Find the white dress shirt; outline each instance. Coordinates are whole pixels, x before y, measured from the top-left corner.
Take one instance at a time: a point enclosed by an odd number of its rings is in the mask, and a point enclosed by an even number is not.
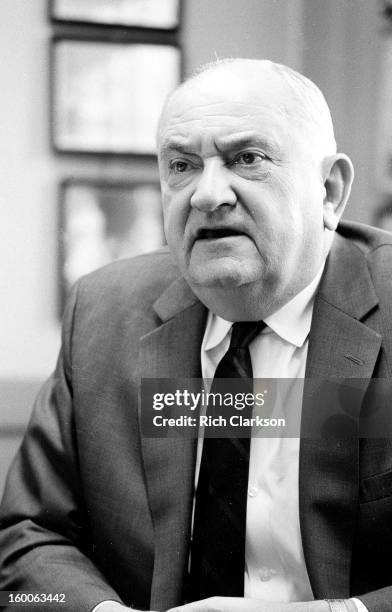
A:
[[[245,597],[281,602],[310,601],[313,596],[305,563],[300,532],[298,494],[299,438],[270,437],[252,437],[250,453],[246,532]],[[281,378],[286,379],[284,387],[291,397],[302,399],[297,392],[298,382],[293,379],[304,379],[314,298],[322,273],[322,268],[313,281],[282,308],[265,319],[267,326],[249,346],[254,379],[268,379]],[[201,351],[202,378],[212,380],[219,362],[229,347],[232,324],[209,312]],[[368,612],[360,600],[353,599],[359,612]],[[202,443],[198,445],[197,472],[200,463]],[[290,406],[296,410],[300,413],[300,406]]]

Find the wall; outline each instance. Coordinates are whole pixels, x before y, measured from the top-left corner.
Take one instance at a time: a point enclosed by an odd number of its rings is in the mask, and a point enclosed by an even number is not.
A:
[[[222,57],[234,56],[268,58],[272,60],[287,63],[300,70],[301,64],[301,38],[302,0],[243,0],[239,2],[231,0],[191,0],[185,3],[184,43],[186,58],[187,74],[191,73],[201,64]]]
[[[47,150],[47,107],[46,44],[48,32],[44,17],[44,2],[3,0],[0,24],[1,89],[0,110],[0,258],[1,262],[0,285],[0,311],[1,331],[0,356],[0,487],[9,460],[19,441],[20,432],[26,419],[32,394],[39,380],[49,371],[58,346],[58,328],[53,311],[53,282],[55,266],[55,214],[53,188],[54,163]]]
[[[385,30],[381,13],[381,3],[361,0],[304,0],[303,11],[303,72],[318,83],[326,95],[334,119],[338,148],[349,155],[353,161],[356,173],[352,194],[346,214],[349,218],[368,223],[372,223],[374,207],[379,203],[378,185],[376,181],[376,170],[380,114],[382,72],[384,59],[382,55]]]
[[[55,164],[48,151],[47,142],[47,86],[46,63],[48,29],[44,17],[44,2],[3,0],[0,25],[1,85],[0,190],[0,222],[2,237],[0,249],[2,265],[1,282],[2,295],[9,297],[1,303],[2,339],[0,346],[0,369],[2,377],[39,378],[46,374],[51,366],[57,346],[57,327],[53,309],[53,279],[55,271],[55,201],[53,192]]]
[[[50,32],[46,14],[46,0],[1,0],[0,41],[0,83],[0,259],[2,263],[0,277],[0,311],[1,331],[0,354],[0,464],[3,472],[18,441],[37,387],[53,368],[59,344],[59,325],[56,313],[56,263],[57,185],[64,176],[156,176],[156,172],[142,163],[103,162],[56,157],[50,152],[48,140],[48,43]],[[378,3],[364,0],[218,0],[182,0],[184,9],[183,38],[186,75],[202,63],[224,56],[266,57],[287,63],[307,74],[322,86],[331,105],[336,123],[338,140],[344,150],[351,155],[357,168],[357,176],[349,216],[369,222],[376,200],[376,189],[373,166],[378,102],[381,30]],[[0,491],[3,476],[0,469]]]

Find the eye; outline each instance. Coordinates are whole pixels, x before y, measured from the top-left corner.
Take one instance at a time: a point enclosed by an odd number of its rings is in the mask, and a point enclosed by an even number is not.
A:
[[[267,159],[267,158],[264,154],[248,151],[240,153],[236,156],[232,163],[235,165],[251,166]]]
[[[183,160],[172,160],[169,165],[170,171],[171,171],[175,174],[180,174],[186,172],[189,168],[189,163]]]

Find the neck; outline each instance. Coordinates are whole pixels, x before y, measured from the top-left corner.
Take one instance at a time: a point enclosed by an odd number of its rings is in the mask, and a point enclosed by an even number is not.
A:
[[[229,321],[255,321],[262,320],[277,310],[292,298],[294,295],[277,296],[271,291],[251,285],[245,285],[232,288],[192,286],[192,290],[197,296],[212,312]]]

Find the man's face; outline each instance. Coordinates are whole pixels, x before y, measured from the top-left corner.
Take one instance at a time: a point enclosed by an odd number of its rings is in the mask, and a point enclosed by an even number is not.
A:
[[[283,304],[310,282],[321,265],[324,254],[323,200],[324,194],[320,157],[306,129],[306,123],[297,120],[295,101],[288,101],[288,90],[275,75],[267,74],[255,84],[238,77],[234,79],[226,72],[218,72],[214,75],[202,76],[175,94],[162,119],[159,140],[159,157],[166,238],[184,276],[194,289],[232,288],[253,284],[274,297],[273,302]]]

